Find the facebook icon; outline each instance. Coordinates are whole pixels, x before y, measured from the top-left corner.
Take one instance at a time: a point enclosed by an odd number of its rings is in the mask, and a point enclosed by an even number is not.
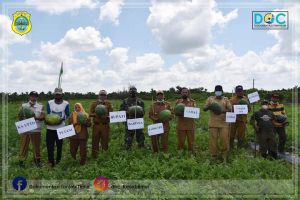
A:
[[[27,182],[25,178],[20,176],[16,177],[13,179],[12,185],[15,190],[20,191],[24,190],[26,188],[27,184]]]

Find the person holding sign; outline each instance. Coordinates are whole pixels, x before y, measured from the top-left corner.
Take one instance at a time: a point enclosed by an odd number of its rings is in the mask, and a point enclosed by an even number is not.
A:
[[[283,104],[279,103],[279,94],[275,92],[274,92],[271,97],[271,100],[268,105],[268,109],[272,112],[275,117],[275,119],[273,122],[275,133],[277,133],[279,137],[278,150],[278,151],[280,154],[284,154],[285,143],[287,138],[285,127],[288,123],[286,115],[286,112]]]
[[[70,137],[70,152],[72,157],[76,160],[76,156],[78,148],[79,146],[80,150],[80,165],[84,165],[86,161],[87,155],[87,147],[88,131],[88,127],[92,126],[91,125],[91,122],[88,115],[85,111],[81,103],[76,103],[74,107],[75,111],[71,113],[71,115],[69,119],[69,124],[73,124],[76,134],[75,136]]]
[[[215,96],[212,96],[207,99],[204,107],[204,111],[210,111],[209,123],[210,141],[210,149],[212,160],[212,161],[216,161],[217,155],[218,133],[219,133],[220,140],[221,144],[221,151],[223,162],[227,162],[228,157],[229,141],[228,123],[226,123],[226,112],[230,112],[232,109],[232,107],[228,98],[222,96],[223,94],[223,89],[221,85],[217,85],[216,87],[215,85]]]
[[[57,123],[53,124],[46,120],[47,125],[46,138],[46,143],[48,154],[48,161],[51,167],[53,167],[61,161],[62,153],[62,151],[63,139],[59,140],[57,133],[57,129],[61,128],[65,126],[65,121],[69,116],[70,114],[69,105],[68,101],[63,100],[63,92],[61,88],[55,88],[54,93],[54,99],[47,102],[47,111],[48,115],[56,115],[60,117],[60,121],[56,124]],[[56,163],[54,160],[54,147],[56,143],[57,150]]]
[[[27,159],[28,153],[28,147],[31,140],[33,153],[34,161],[37,167],[41,167],[40,143],[41,141],[41,131],[42,121],[44,120],[45,116],[45,115],[42,104],[37,103],[38,93],[32,90],[29,94],[29,100],[28,102],[23,104],[18,116],[19,120],[23,120],[27,118],[27,113],[22,109],[30,109],[30,111],[32,111],[37,127],[36,129],[29,132],[22,133],[20,139],[20,145],[19,162],[19,166],[22,168],[26,167],[25,166],[25,160]]]
[[[157,91],[156,94],[156,102],[152,103],[150,107],[149,113],[149,117],[153,122],[154,123],[163,123],[164,134],[154,135],[152,135],[151,138],[153,152],[158,152],[159,150],[159,138],[161,138],[162,146],[163,151],[166,152],[168,151],[168,138],[170,127],[169,121],[172,119],[171,107],[170,103],[164,100],[164,95],[163,91]]]
[[[234,147],[234,139],[237,138],[238,140],[238,147],[242,147],[245,146],[245,136],[247,120],[247,114],[237,114],[235,123],[231,123],[230,128],[230,148],[233,149]],[[248,99],[244,94],[243,86],[239,85],[235,87],[235,95],[231,97],[230,102],[233,107],[235,106],[233,105],[247,105],[248,109],[248,113],[249,112],[251,111],[251,107]]]
[[[259,145],[259,149],[263,157],[266,158],[268,154],[275,159],[277,159],[277,145],[275,141],[274,129],[273,124],[274,120],[274,116],[270,110],[268,110],[268,101],[264,99],[261,103],[261,108],[259,111],[255,112],[251,118],[251,123],[253,126],[256,132]]]
[[[92,156],[95,160],[97,158],[99,151],[99,143],[100,141],[101,145],[102,150],[106,151],[108,150],[109,136],[110,132],[109,119],[109,112],[113,112],[113,107],[111,102],[107,100],[107,92],[104,90],[100,90],[99,94],[98,99],[91,104],[90,109],[89,116],[94,119],[93,120],[92,144]]]
[[[184,109],[180,112],[179,113],[180,107],[181,106],[196,107],[196,103],[194,99],[189,98],[189,91],[186,87],[182,87],[184,88],[181,88],[181,98],[176,100],[175,113],[177,117],[177,128],[176,126],[177,134],[178,146],[178,150],[182,150],[184,148],[185,138],[187,138],[188,146],[188,150],[193,153],[194,139],[195,123],[195,119],[191,118],[186,118],[182,115],[184,115]]]
[[[142,99],[137,97],[137,90],[135,86],[130,86],[129,91],[129,97],[123,100],[122,104],[120,106],[120,111],[126,111],[127,117],[127,119],[130,119],[143,118],[145,112],[145,108],[144,103]],[[143,149],[144,145],[145,136],[144,138],[144,136],[143,129],[139,129],[129,130],[128,127],[127,123],[125,123],[125,146],[126,150],[132,149],[131,148],[132,144],[134,135],[136,135],[136,139],[138,143],[138,147]]]

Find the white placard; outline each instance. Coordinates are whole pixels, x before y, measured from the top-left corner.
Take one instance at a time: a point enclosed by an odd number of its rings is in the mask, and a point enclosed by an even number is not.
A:
[[[75,130],[73,125],[67,125],[69,126],[65,126],[61,128],[58,128],[57,131],[58,138],[61,139],[69,137],[76,135]]]
[[[110,123],[125,122],[126,122],[126,111],[117,111],[115,112],[109,112],[110,122]]]
[[[32,116],[32,118],[29,118],[21,121],[15,122],[16,127],[19,134],[20,134],[31,131],[32,130],[37,129],[37,125],[35,120]]]
[[[144,127],[144,119],[142,118],[136,118],[134,119],[127,119],[127,122],[128,130],[130,130],[143,129]]]
[[[234,113],[237,114],[248,114],[248,106],[246,105],[234,105]]]
[[[191,118],[198,119],[200,115],[200,108],[190,107],[185,107],[184,112],[184,117],[187,118]]]
[[[164,123],[157,123],[155,124],[149,125],[148,128],[148,132],[149,136],[156,135],[164,133],[163,124]]]
[[[248,93],[248,98],[250,103],[253,103],[259,101],[260,99],[258,92],[257,91],[249,94]]]
[[[233,112],[226,112],[226,122],[229,123],[235,123],[236,121],[236,114]]]

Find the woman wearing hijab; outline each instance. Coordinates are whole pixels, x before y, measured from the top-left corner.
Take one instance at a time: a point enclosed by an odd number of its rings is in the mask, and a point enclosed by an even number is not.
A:
[[[76,134],[75,136],[70,137],[70,152],[72,157],[76,160],[76,156],[78,148],[79,146],[80,150],[80,165],[84,165],[86,161],[87,155],[87,148],[88,130],[87,128],[91,126],[91,123],[88,115],[85,111],[81,103],[76,103],[74,107],[74,111],[71,115],[69,119],[70,124],[73,124]]]

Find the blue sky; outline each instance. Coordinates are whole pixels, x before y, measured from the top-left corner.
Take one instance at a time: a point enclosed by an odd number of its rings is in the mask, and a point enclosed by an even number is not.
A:
[[[32,29],[30,33],[25,36],[18,36],[10,30],[2,30],[1,35],[5,34],[10,40],[4,38],[6,50],[3,50],[3,55],[9,55],[2,59],[2,69],[5,76],[2,88],[9,91],[42,90],[48,91],[55,87],[55,69],[57,72],[62,58],[65,63],[64,83],[66,90],[84,92],[91,91],[95,92],[102,88],[112,91],[124,88],[131,84],[139,85],[140,90],[163,89],[178,85],[190,87],[204,87],[212,90],[215,84],[222,84],[227,91],[239,83],[250,88],[252,77],[258,79],[258,88],[273,89],[288,87],[293,87],[297,82],[297,72],[296,63],[290,62],[290,56],[298,53],[298,40],[291,39],[292,31],[258,31],[251,28],[251,16],[253,10],[295,9],[290,11],[291,23],[299,24],[296,15],[299,8],[298,3],[291,1],[289,5],[281,1],[251,1],[241,3],[241,1],[219,1],[209,0],[204,3],[196,1],[171,1],[167,4],[155,1],[142,4],[135,1],[112,1],[76,0],[73,4],[79,5],[72,8],[72,3],[66,6],[51,5],[49,9],[45,9],[43,3],[35,0],[19,1],[5,0],[1,2],[1,16],[5,23],[11,23],[13,12],[20,10],[27,10],[31,15]],[[279,77],[294,77],[287,82],[282,80],[272,83],[265,81]],[[282,43],[286,40],[292,47],[295,42],[295,48],[285,49]],[[31,69],[36,71],[35,75],[40,77],[35,79],[28,73]],[[41,80],[45,80],[42,88],[36,87]],[[110,39],[111,44],[107,42],[104,38]],[[83,34],[77,39],[76,34]],[[281,55],[287,51],[286,57]],[[24,87],[25,82],[29,87]],[[252,69],[247,71],[247,67]]]

